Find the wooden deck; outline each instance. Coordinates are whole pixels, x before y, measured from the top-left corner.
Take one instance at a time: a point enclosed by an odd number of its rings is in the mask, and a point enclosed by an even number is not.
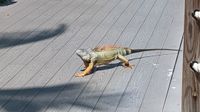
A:
[[[183,31],[183,17],[184,5],[183,0],[19,0],[14,4],[6,6],[0,6],[0,89],[0,112],[180,112],[181,92],[182,51],[178,51],[181,47]],[[108,65],[100,67],[93,73],[83,78],[74,77],[74,72],[79,72],[82,68],[82,61],[75,55],[75,50],[81,48],[89,48],[108,43],[116,44],[137,49],[160,48],[164,48],[177,49],[177,51],[161,51],[145,52],[129,55],[130,62],[136,66],[132,69],[125,69],[116,61]]]

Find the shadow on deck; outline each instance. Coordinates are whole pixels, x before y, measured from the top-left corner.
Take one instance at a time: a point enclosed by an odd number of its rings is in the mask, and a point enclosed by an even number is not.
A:
[[[71,106],[71,105],[84,108],[88,108],[92,109],[94,107],[92,106],[91,106],[85,102],[78,102],[74,103],[74,100],[70,99],[82,88],[82,86],[86,84],[82,83],[67,83],[69,84],[65,84],[59,85],[46,87],[26,88],[12,89],[8,89],[0,90],[0,102],[1,108],[2,108],[8,112],[12,112],[15,111],[19,112],[24,110],[25,108],[29,110],[29,112],[38,112],[48,107],[49,108],[61,109],[69,105]],[[55,94],[60,92],[61,89],[65,93],[62,97],[62,99],[56,100],[53,104],[49,105],[50,100],[49,100],[52,96],[52,94]],[[103,97],[110,99],[113,99],[120,96],[122,94],[120,93],[112,94],[103,95]],[[87,98],[89,100],[95,99],[100,96],[97,93],[96,97],[95,95],[91,96],[87,96],[84,98]],[[35,96],[37,93],[37,99],[39,100],[34,100],[30,102],[31,97]],[[103,106],[101,107],[96,107],[97,110],[104,109]],[[8,106],[4,104],[8,104],[13,104]],[[26,100],[22,99],[25,98]],[[25,107],[29,106],[28,107],[28,108]],[[88,89],[90,88],[85,88]]]
[[[36,31],[31,31],[21,32],[5,33],[1,33],[0,40],[0,48],[14,47],[15,46],[27,44],[36,42],[41,41],[52,38],[61,34],[65,32],[67,28],[67,25],[64,24],[60,24],[57,28],[53,30],[49,29],[50,30]],[[33,32],[33,35],[28,35],[31,34],[32,34]]]

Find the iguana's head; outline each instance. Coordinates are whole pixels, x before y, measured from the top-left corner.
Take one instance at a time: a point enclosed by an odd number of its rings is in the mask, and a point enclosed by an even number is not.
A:
[[[89,50],[85,49],[78,49],[77,51],[76,49],[76,53],[82,60],[87,61],[89,61],[91,58],[91,54],[90,56]]]

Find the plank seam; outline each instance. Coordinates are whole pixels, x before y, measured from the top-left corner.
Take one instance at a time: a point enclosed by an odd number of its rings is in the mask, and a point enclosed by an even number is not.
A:
[[[169,92],[172,82],[172,80],[173,80],[176,67],[178,60],[181,50],[181,47],[183,43],[183,40],[184,36],[182,36],[181,41],[180,43],[178,52],[176,58],[175,63],[173,68],[172,75],[170,79],[169,85],[168,86],[167,91],[164,102],[162,109],[162,112],[164,112],[164,110],[168,96]]]
[[[135,15],[141,7],[143,4],[145,0],[143,0],[141,4],[140,3],[140,7],[138,7],[137,11],[135,13],[131,18],[129,22],[127,24],[123,30],[120,34],[118,38],[115,42],[114,45],[118,42],[121,36],[127,27],[133,19],[135,16]],[[98,99],[93,109],[92,108],[92,112],[93,112],[96,107],[97,104],[105,91],[107,87],[107,86],[110,82],[113,76],[117,69],[116,67],[111,76],[111,77],[103,90],[102,93]],[[138,30],[139,30],[139,29],[138,28]],[[100,42],[99,41],[99,43],[100,43]],[[130,45],[129,44],[129,46],[130,46]]]
[[[132,75],[128,81],[126,88],[125,87],[124,91],[121,96],[116,108],[115,111],[116,112],[124,95],[125,95],[125,91],[127,90],[128,86],[131,81],[131,80],[133,77],[133,75]],[[161,13],[161,16],[159,18],[158,22],[156,24],[156,26],[155,26],[153,31],[150,37],[151,38],[153,34],[154,30],[155,32],[155,27],[157,27],[157,25],[160,19],[162,15]],[[155,5],[155,4],[157,1],[158,0],[154,1],[154,3],[151,9],[152,10]],[[145,17],[145,22],[146,20],[149,15],[151,11],[150,10],[146,18]],[[132,40],[131,43],[132,44],[134,40]],[[140,63],[141,59],[140,59],[138,63]],[[135,70],[134,70],[132,74],[133,74],[134,74]],[[142,53],[141,58],[143,54],[144,53]],[[137,69],[137,65],[136,68],[134,69]],[[144,21],[143,25],[145,23]],[[137,33],[136,37],[138,35]],[[163,9],[164,9],[164,8],[163,7]],[[163,12],[163,11],[162,10],[162,12]],[[139,32],[139,31],[138,30],[138,32]],[[150,39],[149,38],[149,40],[150,40]],[[148,42],[147,41],[147,43],[148,43]],[[147,47],[147,44],[146,45]]]
[[[12,78],[12,79],[17,76],[17,74]],[[22,69],[18,72],[16,73],[19,73]],[[25,85],[29,82],[29,80],[26,84],[25,82]],[[35,75],[30,79],[31,80]],[[7,84],[2,85],[5,86]],[[38,73],[40,70],[37,72]],[[17,94],[19,91],[16,93]],[[27,63],[26,65],[28,65]],[[9,81],[11,81],[10,79]],[[80,3],[80,5],[81,5],[81,4]],[[80,17],[80,16],[79,15],[79,17]],[[64,18],[63,17],[63,19],[64,19]],[[39,54],[38,53],[38,55],[39,55]],[[7,81],[7,83],[8,83],[8,82]],[[14,97],[14,96],[13,95],[13,97]],[[8,101],[7,100],[7,102],[8,102]],[[2,105],[2,107],[3,107],[3,106]]]
[[[95,0],[95,2],[91,4],[88,8],[84,9],[86,10],[82,12],[71,24],[72,24],[77,20],[88,10],[95,4],[96,4],[97,0]],[[26,108],[31,102],[34,98],[36,96],[38,96],[36,95],[40,93],[40,91],[37,91],[31,99],[22,110],[22,112],[24,112]],[[49,63],[49,61],[48,61],[40,68],[41,69],[37,71],[39,72],[34,73],[36,74],[40,72],[43,68],[43,67]],[[50,60],[54,58],[57,54],[63,47],[60,47],[62,48],[58,50],[56,54],[55,52],[55,55],[48,60]],[[24,85],[29,84],[27,83],[35,77],[35,74],[34,76],[33,74],[33,78],[32,76],[29,81],[26,81],[28,82]],[[64,46],[73,38],[71,38],[62,46]],[[42,87],[46,87],[44,86],[53,78],[52,76],[48,82],[47,80],[47,83]],[[76,6],[79,7],[79,6],[80,5]],[[78,31],[80,31],[79,29]]]
[[[44,3],[40,5],[36,8],[32,10],[26,15],[25,15],[14,23],[6,27],[3,31],[5,31],[9,28],[21,21],[26,17],[32,13],[36,11],[38,11],[36,10],[40,8],[44,5],[47,5],[45,1]]]
[[[70,56],[67,60],[61,67],[60,69],[58,69],[56,73],[63,67],[62,66],[64,66],[65,63],[68,62],[69,58],[71,58]],[[54,77],[55,76],[51,77],[49,81],[48,82]],[[106,18],[105,16],[104,20]],[[81,67],[80,65],[79,69]],[[70,80],[72,78],[71,76]],[[64,89],[63,87],[62,89]],[[106,1],[106,3],[107,3],[107,2]],[[102,7],[101,6],[101,8],[102,8]],[[98,12],[98,11],[97,10],[97,12]],[[101,22],[100,21],[100,23],[101,23]],[[86,24],[85,23],[85,25],[86,25]],[[84,25],[83,24],[83,26],[84,26]],[[73,55],[73,54],[72,53],[72,55]],[[57,96],[58,96],[58,95],[57,94]]]
[[[48,44],[46,45],[48,46],[43,47],[45,48],[41,50],[37,55],[33,57],[34,58],[29,61],[29,62],[24,65],[24,67],[19,70],[10,80],[17,76],[18,73],[22,70],[23,70],[23,68],[36,58],[36,57],[42,53],[42,51],[44,51],[49,45],[50,44],[58,37],[58,35],[55,39]],[[24,52],[28,50],[28,49],[32,47],[33,43],[30,47],[29,45],[29,48],[25,49],[25,51]],[[1,87],[4,87],[6,84],[5,84]],[[0,72],[3,71],[2,69]],[[14,60],[15,61],[17,58]],[[19,55],[18,57],[20,57]],[[8,82],[9,82],[8,80],[7,84]],[[64,18],[63,17],[63,19],[64,19]],[[39,28],[39,27],[38,26],[38,28]],[[10,64],[11,64],[11,63],[10,62]]]
[[[106,15],[103,20],[97,25],[93,31],[89,34],[88,38],[84,39],[86,40],[90,37],[93,32],[105,19],[106,18],[108,17]],[[62,88],[62,90],[58,93],[54,99],[49,105],[54,101],[55,101],[55,100],[61,93],[65,88],[66,87]],[[121,2],[119,1],[109,12],[107,15],[109,15],[111,13],[114,8],[116,8],[116,6]],[[80,93],[71,106],[70,105],[69,112],[71,108],[82,92],[80,92]],[[72,56],[68,58],[68,60],[61,66],[64,66],[73,55],[75,52],[71,55]],[[73,77],[72,75],[69,80],[70,82]],[[86,42],[84,40],[78,48],[82,45],[82,43]],[[77,68],[76,72],[78,69],[80,69],[81,65]],[[85,86],[81,91],[85,90],[83,89],[87,87],[88,86]],[[62,68],[63,67],[61,67],[57,72]],[[88,81],[86,85],[89,83],[89,81]],[[47,110],[48,109],[44,110],[47,111]]]
[[[151,74],[151,75],[148,85],[146,89],[143,97],[142,100],[139,110],[139,112],[140,112],[142,104],[144,101],[144,99],[146,95],[148,89],[152,78],[153,77],[153,73],[154,73],[156,69],[154,69]],[[160,57],[157,59],[156,60],[156,64],[159,60],[161,55],[161,51],[158,56]],[[165,43],[168,35],[169,33],[169,28],[165,39],[164,42]],[[165,44],[163,44],[162,49],[164,45]],[[173,21],[173,20],[172,19],[172,21]]]
[[[29,49],[35,44],[33,43],[23,51],[10,62],[5,66],[2,68],[1,68],[0,72],[1,72],[5,69],[12,63],[17,59],[25,52]],[[35,31],[41,26],[47,22],[48,21],[52,19],[50,18],[53,17],[56,13],[50,17],[48,19],[46,22],[42,23],[38,26],[32,31],[28,34],[24,36],[23,35],[24,39],[23,40],[16,42],[18,43],[22,42],[27,38]],[[0,56],[1,58],[3,56],[8,52],[14,48],[8,48],[6,52]],[[38,53],[35,57],[37,57],[45,48],[41,50],[42,51]],[[47,43],[47,46],[44,47],[47,47],[50,43],[54,42],[53,41],[52,39],[52,42],[51,41],[48,45]],[[66,5],[70,5],[73,1],[68,4]],[[33,56],[33,59],[31,61],[35,58]],[[25,66],[28,64],[23,65]],[[64,8],[65,7],[61,8],[64,9]],[[55,37],[54,41],[55,40],[56,39]],[[58,37],[57,35],[56,37]]]

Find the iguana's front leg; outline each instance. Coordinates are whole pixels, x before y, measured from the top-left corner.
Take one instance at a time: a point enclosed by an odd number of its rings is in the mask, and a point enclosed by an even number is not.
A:
[[[118,53],[118,57],[117,58],[124,63],[122,64],[124,67],[128,67],[132,69],[133,68],[131,67],[135,65],[130,65],[128,59],[123,56],[119,54]]]
[[[84,69],[80,70],[83,71],[89,66],[89,62],[83,61],[84,63]]]
[[[86,69],[89,65],[89,62],[84,61],[84,65]]]
[[[84,71],[80,73],[76,73],[75,76],[78,77],[83,77],[91,72],[94,67],[94,63],[92,62],[90,63],[89,64],[89,65]]]

